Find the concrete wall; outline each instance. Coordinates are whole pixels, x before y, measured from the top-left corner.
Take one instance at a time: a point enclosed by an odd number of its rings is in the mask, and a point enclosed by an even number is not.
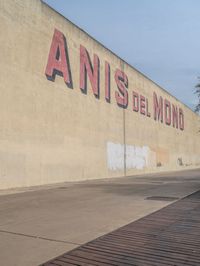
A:
[[[0,189],[16,187],[39,185],[49,183],[99,178],[106,178],[143,173],[174,170],[186,168],[199,167],[200,163],[200,138],[198,133],[199,117],[180,102],[142,74],[133,68],[73,24],[38,0],[0,0],[0,41],[1,45],[0,54],[0,86],[1,90],[0,109]],[[45,73],[55,28],[66,37],[73,88],[68,87],[62,76],[56,74],[54,82],[47,79]],[[100,94],[99,98],[94,96],[90,80],[87,76],[87,95],[80,90],[80,44],[86,48],[94,69],[93,57],[95,53],[98,57],[100,62],[99,70]],[[177,128],[160,121],[154,118],[154,113],[153,93],[169,101],[177,107],[182,109],[184,117],[184,129]],[[109,104],[105,99],[105,71],[105,60],[110,64],[110,81],[111,99]],[[141,112],[133,111],[133,103],[132,90],[145,97],[140,104],[146,105]],[[116,96],[124,101],[123,89],[128,95],[128,106],[123,108],[117,104]],[[128,78],[127,88],[123,79],[116,75],[116,69]],[[151,115],[147,115],[146,99],[148,99],[148,111]]]

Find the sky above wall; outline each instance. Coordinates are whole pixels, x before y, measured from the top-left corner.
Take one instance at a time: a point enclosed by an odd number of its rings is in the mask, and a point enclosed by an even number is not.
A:
[[[46,0],[44,1],[107,47],[127,62],[136,68],[176,97],[181,101],[193,109],[197,102],[197,98],[194,93],[194,89],[195,85],[198,81],[197,77],[200,76],[200,21],[199,17],[200,11],[200,0],[94,0]]]

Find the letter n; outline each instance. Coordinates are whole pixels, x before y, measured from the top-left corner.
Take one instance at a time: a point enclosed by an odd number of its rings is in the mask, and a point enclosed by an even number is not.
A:
[[[172,105],[172,115],[173,127],[179,128],[178,127],[178,110],[176,106]]]
[[[68,86],[72,88],[72,83],[70,67],[67,49],[67,46],[65,37],[62,32],[58,31],[60,30],[55,29],[51,45],[47,64],[45,73],[47,77],[49,80],[54,81],[55,79],[56,74],[63,76],[65,82]]]
[[[98,57],[95,53],[94,55],[93,62],[93,67],[89,56],[89,55],[85,47],[81,45],[80,46],[80,88],[83,93],[87,94],[87,75],[89,77],[93,92],[96,98],[99,98],[99,70],[100,62]]]

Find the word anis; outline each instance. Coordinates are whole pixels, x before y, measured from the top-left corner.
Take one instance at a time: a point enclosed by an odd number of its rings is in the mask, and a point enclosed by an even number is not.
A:
[[[63,76],[63,78],[68,87],[73,88],[73,83],[71,70],[68,52],[66,39],[63,33],[56,29],[55,29],[49,53],[45,74],[49,80],[54,81],[57,74]],[[116,84],[115,97],[116,104],[121,108],[127,108],[129,104],[129,99],[131,99],[132,110],[139,113],[144,116],[151,117],[151,113],[149,111],[149,102],[147,98],[135,91],[128,91],[128,77],[122,70],[116,69],[114,73],[114,79]],[[100,98],[100,62],[99,58],[95,53],[93,56],[93,64],[91,58],[86,48],[82,45],[80,45],[80,76],[79,74],[80,89],[82,93],[87,94],[87,77],[89,79],[93,93],[96,98]],[[184,131],[184,117],[183,110],[173,104],[168,100],[157,96],[156,92],[153,92],[153,116],[154,120],[165,124]],[[111,74],[109,62],[105,61],[104,66],[105,75],[104,84],[104,95],[105,99],[109,104],[111,101]]]

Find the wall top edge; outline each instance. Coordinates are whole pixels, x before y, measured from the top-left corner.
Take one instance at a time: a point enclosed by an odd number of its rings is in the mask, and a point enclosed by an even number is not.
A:
[[[115,53],[114,52],[99,41],[97,40],[92,36],[84,30],[78,26],[77,25],[62,14],[60,13],[48,4],[42,0],[40,0],[41,3],[52,11],[66,20],[75,27],[97,43],[101,46],[106,50],[116,57],[131,68],[133,69],[145,78],[154,84],[158,87],[164,92],[175,99],[175,100],[179,102],[188,109],[194,114],[198,117],[200,117],[200,115],[199,114],[194,112],[190,107],[181,101],[162,87],[157,83],[147,76],[133,66]]]

